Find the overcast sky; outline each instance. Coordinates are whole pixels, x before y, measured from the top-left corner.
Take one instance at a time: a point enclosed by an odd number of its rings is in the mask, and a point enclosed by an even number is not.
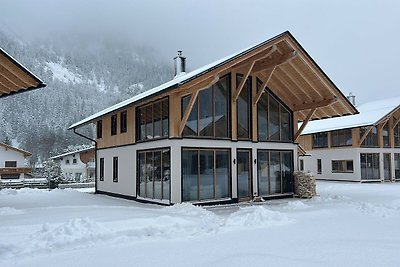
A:
[[[251,1],[217,0],[187,1],[180,0],[168,1],[151,1],[54,0],[30,1],[0,0],[1,13],[0,20],[0,28],[13,33],[22,38],[50,37],[56,34],[92,36],[94,41],[100,36],[104,38],[114,38],[142,45],[152,46],[165,60],[171,60],[178,50],[182,50],[188,61],[188,66],[191,70],[270,38],[288,29],[341,90],[346,94],[353,92],[357,97],[357,103],[388,97],[400,96],[400,73],[398,65],[400,61],[399,43],[400,39],[400,1],[320,1],[316,0],[270,1]]]

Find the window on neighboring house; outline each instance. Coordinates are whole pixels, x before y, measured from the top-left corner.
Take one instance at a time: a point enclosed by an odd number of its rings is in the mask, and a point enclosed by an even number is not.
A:
[[[299,165],[300,171],[304,171],[304,161],[305,160],[301,159],[300,159],[299,163],[300,161],[300,167]]]
[[[361,169],[361,179],[363,180],[380,179],[380,160],[379,153],[361,153],[360,155]]]
[[[75,181],[78,182],[80,181],[82,174],[83,173],[77,172],[79,173],[75,173]]]
[[[137,135],[137,141],[143,141],[147,140],[163,138],[167,138],[169,134],[169,102],[168,98],[163,98],[163,99],[147,104],[136,109],[137,113],[137,125],[136,129]]]
[[[104,158],[100,158],[99,170],[100,174],[99,172],[99,177],[100,181],[104,181]]]
[[[77,164],[77,159],[75,157],[73,160],[73,164]]]
[[[293,139],[292,126],[292,118],[291,111],[284,106],[280,100],[276,97],[266,88],[264,93],[261,96],[257,104],[258,136],[258,140],[263,141],[290,141]],[[259,79],[257,82],[257,91],[258,91],[262,83]]]
[[[337,173],[352,173],[354,172],[353,161],[354,160],[332,160],[332,172]]]
[[[5,161],[5,167],[17,167],[17,161]]]
[[[122,133],[126,133],[127,131],[127,111],[124,111],[120,113],[120,132]]]
[[[111,116],[111,135],[116,135],[117,133],[117,114],[115,114]]]
[[[251,137],[251,92],[252,78],[253,77],[249,76],[246,81],[238,97],[237,102],[237,139],[250,139]],[[239,86],[243,78],[243,75],[237,73],[236,78],[236,86]]]
[[[361,146],[364,147],[377,147],[379,146],[378,139],[378,129],[374,125],[367,135]],[[360,138],[363,136],[370,127],[371,126],[368,126],[364,127],[360,127]]]
[[[396,147],[400,147],[400,121],[394,128],[394,146]]]
[[[118,182],[118,157],[113,157],[113,182]]]
[[[317,159],[317,172],[318,174],[322,174],[322,160],[321,159]]]
[[[390,138],[389,125],[387,121],[385,125],[384,125],[382,129],[383,141],[383,145],[384,147],[388,147],[392,146],[390,144]]]
[[[327,132],[324,132],[320,133],[314,133],[313,136],[313,148],[327,148],[328,146],[328,134]]]
[[[352,130],[350,129],[345,129],[341,130],[331,131],[331,143],[332,147],[349,146],[353,145],[352,144]]]
[[[97,121],[97,137],[98,139],[102,138],[102,120],[98,120],[100,121]]]
[[[65,163],[68,165],[70,164],[70,160],[68,158]]]
[[[228,74],[220,78],[218,82],[210,87],[199,92],[191,111],[182,133],[183,136],[214,137],[219,138],[227,138],[231,136],[230,133],[229,107],[230,103],[230,75]],[[187,95],[182,98],[181,107],[182,118],[183,117],[188,107],[192,95]]]

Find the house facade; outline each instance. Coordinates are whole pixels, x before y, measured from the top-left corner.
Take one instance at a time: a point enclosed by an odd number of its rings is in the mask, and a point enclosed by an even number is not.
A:
[[[49,158],[60,164],[62,175],[70,181],[81,182],[88,181],[93,181],[95,177],[95,147],[90,147],[74,151],[65,153]]]
[[[0,143],[0,177],[2,185],[10,185],[20,183],[22,183],[25,179],[26,174],[31,173],[32,169],[26,165],[26,158],[31,156],[31,153],[14,147],[6,144]]]
[[[308,155],[300,158],[299,161],[300,168],[314,173],[317,179],[344,181],[369,182],[392,181],[400,181],[400,98],[392,98],[366,103],[356,108],[361,112],[357,115],[346,117],[329,119],[322,121],[313,121],[308,124],[299,140],[302,147],[306,150]]]
[[[298,120],[306,124],[309,120],[358,113],[355,108],[318,66],[289,32],[285,32],[273,38],[191,72],[185,74],[185,59],[179,51],[175,61],[175,78],[168,82],[106,109],[70,126],[77,133],[79,128],[95,122],[97,130],[96,147],[96,161],[97,167],[96,192],[150,202],[169,204],[188,202],[200,204],[245,201],[258,197],[266,198],[293,196],[293,171],[297,168],[298,156],[298,145],[296,141],[305,126],[297,127]]]

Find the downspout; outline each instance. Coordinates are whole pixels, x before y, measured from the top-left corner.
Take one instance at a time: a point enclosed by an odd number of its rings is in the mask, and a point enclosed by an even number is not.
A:
[[[76,128],[73,128],[73,132],[79,136],[91,141],[95,143],[95,193],[97,193],[97,177],[98,179],[97,174],[97,141],[86,136],[76,131]]]

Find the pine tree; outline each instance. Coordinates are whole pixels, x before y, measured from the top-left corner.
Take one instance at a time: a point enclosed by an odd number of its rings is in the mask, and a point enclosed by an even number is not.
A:
[[[59,183],[63,183],[65,180],[64,176],[62,174],[61,168],[59,164],[53,160],[50,159],[43,163],[44,170],[44,174],[48,181],[50,185],[50,188],[57,188],[57,187]]]

